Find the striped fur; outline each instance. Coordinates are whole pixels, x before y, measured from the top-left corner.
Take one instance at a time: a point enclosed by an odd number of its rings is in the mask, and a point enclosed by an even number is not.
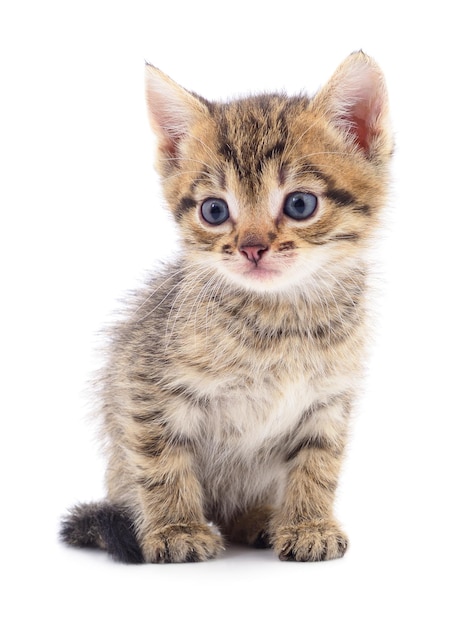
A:
[[[387,98],[381,71],[369,57],[356,52],[343,63],[327,85],[312,99],[279,94],[255,96],[226,103],[211,103],[181,88],[155,68],[147,65],[147,96],[152,126],[158,138],[158,168],[167,202],[182,236],[183,246],[175,261],[156,274],[130,302],[125,318],[111,329],[106,366],[99,380],[103,429],[108,452],[107,499],[97,514],[97,505],[76,508],[65,521],[64,539],[75,545],[105,545],[104,540],[91,540],[108,517],[107,506],[122,512],[122,529],[130,518],[139,550],[132,549],[132,531],[127,532],[130,549],[113,549],[115,558],[138,560],[139,551],[146,562],[178,562],[211,558],[221,551],[225,538],[261,547],[272,546],[282,560],[315,561],[343,556],[348,542],[333,516],[333,501],[346,441],[349,417],[359,383],[367,331],[366,315],[367,273],[365,258],[384,205],[392,143],[387,117]],[[308,220],[293,220],[283,210],[285,198],[293,192],[313,193],[318,207]],[[215,227],[204,220],[199,207],[208,197],[225,200],[230,218]]]

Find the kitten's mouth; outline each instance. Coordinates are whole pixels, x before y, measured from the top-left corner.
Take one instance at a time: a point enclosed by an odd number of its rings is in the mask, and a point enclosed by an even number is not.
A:
[[[253,289],[257,291],[276,290],[280,287],[285,286],[285,282],[289,273],[289,269],[294,262],[293,256],[287,260],[284,254],[280,262],[272,258],[266,258],[260,259],[256,262],[241,259],[229,259],[226,275],[230,274],[233,281],[249,289]]]
[[[251,267],[245,269],[245,271],[241,272],[244,277],[246,277],[257,280],[263,280],[275,278],[281,274],[281,271],[271,268],[265,267],[259,264],[252,264]]]

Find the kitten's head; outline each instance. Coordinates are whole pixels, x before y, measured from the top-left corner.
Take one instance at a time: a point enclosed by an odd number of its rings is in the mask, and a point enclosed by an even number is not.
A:
[[[349,56],[315,97],[290,97],[278,94],[256,96],[224,103],[212,103],[187,91],[151,65],[146,66],[147,98],[151,123],[158,139],[158,170],[162,178],[165,197],[181,231],[187,255],[198,266],[220,274],[234,285],[258,292],[280,292],[295,286],[305,288],[337,268],[350,269],[355,266],[376,225],[386,196],[387,167],[392,151],[392,139],[389,127],[386,89],[381,71],[371,58],[360,52]]]

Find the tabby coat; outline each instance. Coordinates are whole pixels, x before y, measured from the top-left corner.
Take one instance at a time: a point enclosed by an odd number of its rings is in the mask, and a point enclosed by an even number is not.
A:
[[[101,503],[77,506],[62,523],[62,539],[73,545],[94,545],[107,549],[116,559],[134,562],[193,562],[217,556],[227,539],[263,548],[271,545],[281,560],[316,561],[342,557],[348,540],[333,517],[333,504],[355,392],[360,380],[366,335],[367,253],[385,201],[392,140],[389,128],[386,90],[382,73],[372,59],[360,52],[350,55],[314,98],[264,94],[224,103],[210,102],[182,88],[153,66],[146,66],[147,99],[151,124],[157,137],[157,164],[167,204],[175,219],[184,244],[177,260],[155,275],[131,301],[125,318],[111,329],[106,366],[100,378],[100,407],[108,456],[107,499]]]

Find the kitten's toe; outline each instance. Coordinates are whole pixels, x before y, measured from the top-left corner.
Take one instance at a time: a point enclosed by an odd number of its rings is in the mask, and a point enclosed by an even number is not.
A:
[[[308,522],[293,526],[283,526],[278,528],[273,535],[273,546],[280,560],[291,561],[320,561],[341,558],[346,551],[348,544],[347,536],[343,533],[335,522],[321,520]]]
[[[223,541],[220,535],[207,525],[203,524],[177,524],[164,527],[148,535],[142,543],[142,551],[146,562],[157,563],[179,563],[203,561],[214,558],[224,549]]]

